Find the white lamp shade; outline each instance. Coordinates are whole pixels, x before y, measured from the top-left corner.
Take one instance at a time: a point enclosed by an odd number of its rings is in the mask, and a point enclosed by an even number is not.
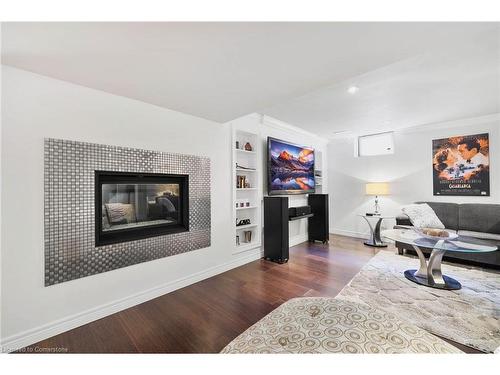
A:
[[[378,196],[383,195],[388,195],[389,193],[389,184],[384,182],[380,182],[382,183],[367,183],[366,186],[366,195],[374,195]]]

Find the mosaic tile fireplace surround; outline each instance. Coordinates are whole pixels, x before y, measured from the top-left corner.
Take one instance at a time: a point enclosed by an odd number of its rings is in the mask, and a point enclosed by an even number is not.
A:
[[[45,139],[44,213],[45,282],[47,286],[136,264],[203,248],[210,246],[211,237],[210,174],[210,159],[202,157],[55,139]],[[186,216],[182,222],[181,230],[161,233],[153,233],[151,237],[136,240],[132,237],[124,236],[123,242],[101,245],[96,238],[97,219],[96,212],[102,215],[104,233],[115,225],[119,232],[124,229],[167,222],[161,215],[161,209],[172,211],[166,219],[177,218],[175,211],[177,202],[182,202],[182,189],[178,186],[183,186],[187,193],[184,205]],[[180,178],[184,185],[176,186],[176,180],[159,181],[161,185],[118,184],[105,186],[103,194],[103,210],[111,210],[105,214],[96,209],[96,171],[113,173],[124,172],[120,175],[158,176],[168,178]],[[117,204],[117,198],[129,196],[127,204]],[[164,197],[175,198],[167,201]],[[120,239],[120,235],[114,237]]]

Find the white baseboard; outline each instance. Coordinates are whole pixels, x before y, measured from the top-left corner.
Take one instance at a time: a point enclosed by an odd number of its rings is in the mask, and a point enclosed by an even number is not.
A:
[[[331,234],[335,234],[345,236],[363,239],[368,239],[370,236],[370,234],[365,232],[359,232],[351,231],[335,228],[330,228],[329,231]]]
[[[308,234],[306,233],[304,234],[298,235],[290,238],[289,241],[289,246],[291,247],[307,241],[308,241]]]
[[[0,345],[2,352],[11,352],[40,341],[75,328],[153,299],[176,290],[232,269],[261,258],[261,248],[250,250],[246,255],[222,264],[168,283],[155,287],[119,300],[114,301],[50,323],[36,328],[32,329],[7,337],[2,340]]]

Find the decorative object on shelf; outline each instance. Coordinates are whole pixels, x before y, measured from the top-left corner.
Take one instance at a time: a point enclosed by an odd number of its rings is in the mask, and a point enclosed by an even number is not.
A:
[[[241,175],[237,175],[236,187],[240,189],[241,188],[245,188],[250,187],[249,183],[247,180],[246,176]]]
[[[236,168],[238,169],[242,169],[251,171],[255,171],[256,170],[255,168],[251,168],[242,166],[237,163],[236,164]]]
[[[237,222],[236,226],[250,225],[251,224],[251,220],[249,219],[241,219],[243,220],[239,220],[239,222]]]
[[[236,208],[241,208],[250,207],[250,201],[247,199],[243,200],[236,201]]]
[[[240,238],[238,234],[236,237],[236,245],[239,246],[240,244]]]
[[[252,145],[248,142],[247,141],[244,147],[245,151],[253,151],[253,149]]]
[[[252,231],[244,231],[245,242],[248,243],[250,243],[252,239]]]
[[[373,214],[376,215],[380,215],[380,211],[379,213],[380,208],[378,198],[378,196],[383,195],[388,195],[389,193],[389,184],[385,182],[380,182],[382,183],[367,183],[366,186],[366,195],[374,195],[375,197],[375,210]]]
[[[436,196],[444,195],[455,196],[490,196],[489,141],[489,133],[473,135],[458,136],[434,140],[432,141],[433,157],[433,194]]]

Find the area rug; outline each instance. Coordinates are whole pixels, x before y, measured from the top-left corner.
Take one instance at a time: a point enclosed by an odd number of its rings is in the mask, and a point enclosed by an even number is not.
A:
[[[318,297],[293,298],[280,306],[236,338],[223,349],[221,353],[461,353],[461,351],[442,340],[411,324],[401,320],[393,314],[365,305],[334,298]]]
[[[462,284],[462,289],[453,291],[430,288],[416,284],[406,279],[403,274],[405,270],[418,268],[418,259],[394,254],[389,251],[381,251],[371,259],[341,292],[338,297],[347,300],[366,304],[372,307],[382,309],[429,332],[484,352],[494,352],[500,345],[500,273],[477,268],[457,266],[443,263],[442,272],[456,279]]]

